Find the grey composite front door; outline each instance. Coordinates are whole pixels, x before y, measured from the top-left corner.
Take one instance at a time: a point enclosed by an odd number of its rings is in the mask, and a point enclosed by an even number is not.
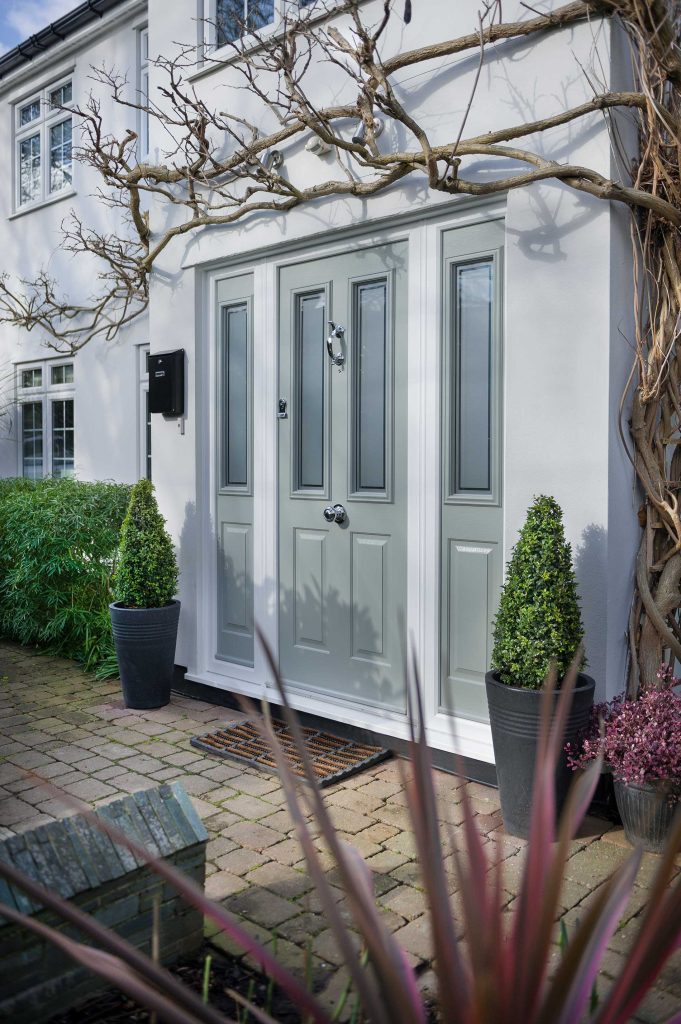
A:
[[[405,705],[399,621],[406,604],[406,432],[407,428],[406,315],[407,245],[396,243],[288,265],[280,270],[280,391],[279,474],[280,665],[284,680],[322,694],[400,711]]]

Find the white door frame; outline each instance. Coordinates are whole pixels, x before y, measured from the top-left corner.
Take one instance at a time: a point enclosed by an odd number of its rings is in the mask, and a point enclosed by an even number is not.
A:
[[[256,642],[252,669],[217,659],[217,561],[215,551],[216,451],[217,311],[217,281],[251,272],[254,276],[253,324],[253,558],[254,618],[278,660],[278,550],[277,409],[278,365],[277,342],[279,269],[284,265],[406,239],[408,243],[408,416],[407,581],[407,633],[415,645],[422,688],[428,742],[434,747],[486,762],[494,762],[489,725],[456,718],[438,711],[440,664],[440,535],[441,439],[442,237],[443,231],[504,217],[505,201],[480,204],[464,204],[442,216],[367,230],[361,235],[321,243],[313,240],[309,247],[277,253],[203,272],[202,299],[206,341],[196,339],[202,354],[197,369],[197,415],[203,418],[197,425],[197,473],[198,561],[196,663],[188,667],[186,678],[232,692],[279,703],[260,645]],[[332,710],[334,720],[401,738],[409,736],[406,716],[390,711],[377,712],[349,700],[337,699]],[[289,687],[289,703],[300,711],[329,718],[329,700]]]

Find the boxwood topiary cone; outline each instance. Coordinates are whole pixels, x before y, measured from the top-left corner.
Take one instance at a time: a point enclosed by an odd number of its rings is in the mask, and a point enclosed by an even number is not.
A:
[[[142,479],[133,488],[127,513],[122,526],[118,568],[114,577],[114,601],[109,608],[125,706],[132,708],[160,708],[169,702],[174,670],[174,659],[180,609],[180,602],[173,599],[177,584],[178,569],[173,546],[156,503],[151,482]]]
[[[555,663],[559,680],[565,675],[584,634],[578,599],[570,545],[565,539],[560,505],[550,496],[538,496],[531,506],[508,565],[498,613],[495,621],[492,666],[501,682],[520,688],[540,689],[552,663]]]
[[[178,568],[172,541],[165,528],[165,522],[158,508],[151,482],[143,478],[134,485],[126,515],[122,525],[118,566],[113,579],[115,601],[129,608],[157,608],[170,604],[177,588]]]

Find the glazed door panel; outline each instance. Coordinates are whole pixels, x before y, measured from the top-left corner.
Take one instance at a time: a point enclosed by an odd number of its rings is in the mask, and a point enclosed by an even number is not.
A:
[[[280,273],[280,404],[285,403],[285,417],[279,420],[280,659],[283,678],[316,692],[352,699],[363,704],[404,710],[405,698],[398,622],[406,604],[406,295],[407,249],[404,242],[284,267]],[[328,522],[324,511],[342,505],[344,519]]]

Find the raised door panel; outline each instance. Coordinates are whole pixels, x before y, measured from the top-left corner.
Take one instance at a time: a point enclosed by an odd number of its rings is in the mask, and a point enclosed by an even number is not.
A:
[[[240,663],[248,664],[252,663],[253,633],[252,543],[252,525],[245,523],[221,522],[220,527],[218,578],[218,656]]]
[[[485,719],[486,705],[484,693],[484,675],[488,668],[491,651],[491,632],[490,625],[496,605],[496,583],[499,573],[499,545],[495,543],[483,543],[449,539],[447,555],[447,579],[445,596],[446,620],[448,629],[446,640],[446,675],[443,683],[442,702],[444,707],[466,717]]]
[[[294,603],[295,643],[297,647],[310,647],[328,654],[328,649],[326,641],[328,612],[327,608],[328,586],[326,566],[326,559],[328,540],[328,531],[324,530],[296,529],[294,533]]]
[[[352,658],[386,664],[388,629],[389,591],[388,567],[389,563],[389,537],[377,535],[352,534],[352,547],[351,605],[352,609]]]

